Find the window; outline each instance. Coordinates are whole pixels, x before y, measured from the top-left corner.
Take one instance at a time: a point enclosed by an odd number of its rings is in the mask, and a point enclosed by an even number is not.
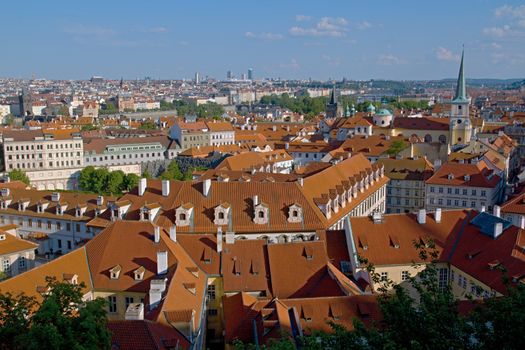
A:
[[[216,286],[212,284],[210,285],[208,285],[207,292],[208,300],[215,300],[216,298]]]
[[[56,228],[57,230],[61,230],[61,222],[58,222],[57,220],[56,224]]]
[[[131,297],[127,296],[129,297],[125,297],[125,303],[126,311],[127,309],[130,304],[134,303],[134,297]]]
[[[4,258],[6,259],[3,259],[3,263],[2,264],[4,273],[7,274],[9,274],[11,269],[11,264],[9,259],[8,258]]]
[[[481,195],[482,197],[486,197],[486,190],[481,190]]]
[[[462,192],[463,195],[467,195],[467,189],[463,189]]]
[[[57,239],[57,245],[60,250],[62,247],[62,243],[61,239]]]
[[[18,260],[18,265],[20,270],[22,270],[26,268],[26,260],[24,256],[20,256]]]
[[[477,194],[477,192],[474,188],[471,192],[472,196],[476,196]]]
[[[476,207],[476,202],[474,201],[471,202],[471,207],[474,208]]]
[[[444,289],[445,287],[448,283],[448,269],[446,268],[440,268],[438,278],[439,278],[438,282],[439,284],[439,288]]]
[[[402,271],[401,274],[401,280],[404,281],[408,280],[409,276],[409,272],[407,271]]]
[[[216,309],[208,309],[208,316],[217,316],[218,312],[218,310]]]
[[[264,218],[264,210],[263,212],[262,210],[258,212],[258,217],[260,218]]]
[[[462,201],[462,207],[466,208],[467,206],[467,201],[463,200],[465,201]]]
[[[116,313],[117,311],[117,300],[116,296],[109,296],[108,298],[109,312],[112,313]]]
[[[447,206],[451,206],[451,199],[447,199]]]
[[[459,188],[456,188],[454,193],[457,195],[459,195]]]
[[[67,242],[67,246],[68,250],[71,250],[72,248],[72,242],[68,240]]]
[[[433,193],[435,192],[435,189],[432,185],[430,188],[430,192]]]
[[[181,221],[185,221],[186,219],[186,215],[185,213],[181,213],[179,216],[179,218]]]
[[[450,273],[450,280],[452,283],[455,279],[455,275],[454,270],[451,270]]]
[[[447,194],[452,194],[452,188],[447,188]]]
[[[439,187],[438,191],[439,193],[443,193],[443,188],[441,187]]]
[[[381,273],[380,277],[381,275],[380,281],[385,282],[383,281],[388,281],[388,272],[381,272]]]

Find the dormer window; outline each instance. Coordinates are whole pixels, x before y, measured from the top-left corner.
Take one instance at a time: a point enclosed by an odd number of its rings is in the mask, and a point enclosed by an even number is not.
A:
[[[56,209],[56,214],[59,215],[63,215],[63,211],[61,206],[59,204]]]
[[[302,208],[301,206],[297,204],[294,204],[289,207],[288,220],[288,222],[293,223],[298,223],[302,221]]]
[[[121,271],[122,269],[120,265],[118,265],[110,269],[110,278],[114,280],[118,279]]]
[[[448,180],[453,180],[454,179],[454,175],[451,173],[449,174],[448,175]]]
[[[1,210],[2,209],[7,209],[7,205],[6,201],[2,200],[0,203]]]
[[[262,203],[259,203],[259,204],[255,206],[254,221],[254,223],[259,224],[266,224],[268,223],[269,213],[269,208],[266,204]]]
[[[228,216],[230,209],[230,204],[225,202],[218,206],[213,210],[215,211],[214,218],[214,223],[217,225],[227,225],[228,223]]]
[[[178,226],[189,226],[190,224],[191,215],[193,210],[193,206],[190,203],[182,205],[176,209],[175,216],[175,224]]]
[[[464,178],[465,181],[470,181],[470,175],[465,175]]]
[[[145,268],[142,266],[141,266],[135,270],[134,271],[134,280],[137,281],[142,281],[144,278]]]

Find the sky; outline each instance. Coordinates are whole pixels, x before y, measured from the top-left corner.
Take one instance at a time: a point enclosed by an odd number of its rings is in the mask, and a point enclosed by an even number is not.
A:
[[[468,78],[525,78],[525,5],[524,1],[458,0],[424,1],[420,0],[317,1],[303,0],[91,0],[87,1],[27,0],[21,1],[4,1],[1,6],[0,29],[3,44],[0,53],[0,77],[64,79],[87,79],[94,75],[117,79],[133,79],[146,77],[169,79],[192,78],[197,71],[202,75],[224,80],[229,69],[237,77],[252,67],[256,78],[310,79],[321,80],[348,78],[359,80],[378,79],[417,80],[451,78],[457,76],[461,48],[465,46],[465,71]]]

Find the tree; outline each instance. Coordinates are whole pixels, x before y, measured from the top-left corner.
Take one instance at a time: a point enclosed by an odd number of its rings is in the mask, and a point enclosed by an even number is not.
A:
[[[26,173],[23,171],[19,169],[14,169],[8,173],[10,180],[15,181],[21,181],[27,185],[30,185],[30,180]]]
[[[108,173],[106,177],[106,183],[105,187],[106,191],[107,192],[111,194],[119,194],[122,192],[122,188],[125,176],[124,172],[120,170],[116,170],[118,171],[108,172]]]
[[[12,126],[14,123],[15,119],[14,115],[10,114],[7,114],[4,118],[4,124],[10,126]]]
[[[158,128],[156,124],[152,121],[146,121],[140,125],[139,129],[144,130],[154,130]]]
[[[145,169],[142,174],[142,177],[147,179],[151,179],[152,177],[151,173],[146,169]]]
[[[140,180],[139,176],[135,175],[137,174],[130,173],[125,175],[122,188],[122,191],[126,191],[128,192],[130,191],[137,186]]]
[[[88,166],[81,170],[78,181],[78,184],[81,189],[85,191],[91,191],[92,187],[92,182],[91,184],[93,174],[95,170],[96,169],[92,166]]]
[[[386,151],[388,155],[392,156],[396,155],[406,148],[407,146],[406,142],[402,140],[397,140],[393,142],[392,143],[388,150]]]
[[[111,336],[107,326],[107,320],[104,300],[99,298],[89,301],[82,301],[84,284],[74,284],[63,282],[59,282],[54,278],[46,277],[47,291],[43,296],[43,301],[39,304],[35,298],[22,295],[14,296],[8,293],[0,294],[0,318],[2,322],[0,329],[0,349],[79,349],[109,349]]]

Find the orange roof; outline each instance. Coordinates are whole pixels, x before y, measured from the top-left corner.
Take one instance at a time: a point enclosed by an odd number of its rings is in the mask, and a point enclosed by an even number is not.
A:
[[[56,277],[58,281],[64,281],[64,274],[76,274],[78,277],[78,283],[84,282],[86,286],[83,292],[87,293],[93,289],[89,267],[88,267],[86,250],[82,247],[40,266],[34,268],[26,272],[13,277],[7,280],[0,282],[0,292],[4,293],[9,292],[15,295],[20,293],[24,293],[29,296],[34,296],[40,300],[42,295],[36,290],[46,286],[46,276]]]
[[[33,249],[31,250],[37,249],[38,245],[28,241],[21,239],[10,234],[4,231],[0,231],[0,235],[2,235],[6,238],[4,240],[0,240],[0,255],[12,254],[23,251]]]
[[[492,188],[497,186],[501,179],[493,170],[489,169],[484,161],[479,161],[477,164],[449,162],[442,165],[426,183],[432,185],[464,186]]]

